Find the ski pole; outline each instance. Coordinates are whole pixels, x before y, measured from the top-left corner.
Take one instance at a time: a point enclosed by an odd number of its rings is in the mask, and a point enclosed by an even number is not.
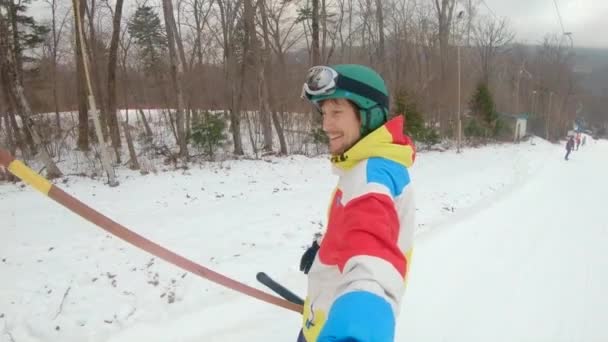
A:
[[[268,287],[276,293],[285,299],[293,303],[301,306],[304,304],[304,300],[279,283],[274,280],[264,272],[259,272],[256,276],[257,280]]]
[[[173,252],[162,246],[140,235],[105,216],[59,188],[15,158],[7,151],[0,147],[0,164],[17,177],[38,191],[54,200],[71,211],[115,236],[133,245],[178,267],[225,287],[257,299],[298,313],[302,313],[302,306],[272,295],[223,275]]]

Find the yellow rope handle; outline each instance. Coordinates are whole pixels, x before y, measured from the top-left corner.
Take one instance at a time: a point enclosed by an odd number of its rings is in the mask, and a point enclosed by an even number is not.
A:
[[[14,160],[9,164],[7,169],[13,174],[31,186],[45,195],[49,195],[48,194],[53,184],[38,174],[19,160]]]

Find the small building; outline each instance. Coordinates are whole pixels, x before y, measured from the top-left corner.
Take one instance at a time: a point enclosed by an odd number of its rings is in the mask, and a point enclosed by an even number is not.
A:
[[[527,132],[527,125],[529,114],[525,113],[516,114],[504,113],[499,112],[498,115],[505,120],[509,128],[512,135],[513,141],[518,141],[522,139],[526,136]]]

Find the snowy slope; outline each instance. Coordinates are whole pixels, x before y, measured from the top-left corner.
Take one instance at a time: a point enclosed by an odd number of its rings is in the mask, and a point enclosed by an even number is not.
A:
[[[402,340],[427,341],[608,341],[608,297],[605,292],[608,281],[608,224],[605,198],[608,193],[606,178],[608,171],[608,144],[604,142],[577,152],[569,163],[558,159],[546,161],[545,167],[519,190],[469,219],[433,234],[432,238],[419,241],[409,291],[404,304],[405,312],[401,318],[399,335]]]
[[[591,201],[604,190],[601,186],[578,186],[565,184],[565,178],[592,184],[607,166],[598,159],[608,148],[601,142],[575,153],[570,163],[562,161],[562,148],[536,139],[535,144],[506,145],[467,150],[463,153],[420,153],[411,175],[417,189],[418,239],[410,285],[399,325],[399,339],[430,340],[474,340],[478,337],[539,337],[578,337],[588,327],[588,336],[608,337],[597,325],[600,308],[579,316],[588,300],[601,300],[596,287],[570,277],[586,275],[588,280],[602,276],[600,267],[601,253],[593,248],[606,242],[600,231],[607,228],[588,214],[602,213]],[[0,275],[0,341],[294,341],[299,323],[298,315],[243,296],[182,271],[116,239],[31,190],[18,185],[0,184]],[[176,171],[142,176],[122,169],[119,173],[122,186],[111,190],[95,180],[72,177],[58,186],[130,228],[195,261],[256,287],[255,273],[263,269],[302,295],[305,290],[305,277],[296,269],[301,254],[315,232],[322,231],[328,197],[336,180],[324,158],[293,157],[263,161],[234,161],[196,166],[187,171]],[[579,195],[582,188],[589,193],[587,207],[573,202],[568,213],[566,198]],[[552,298],[559,289],[585,291],[576,299]],[[590,230],[585,234],[576,234],[572,229],[583,217]],[[575,236],[591,247],[580,252],[569,243]],[[573,307],[567,316],[555,309],[561,301]],[[580,317],[565,328],[558,322],[570,316]],[[570,260],[587,266],[575,270]],[[568,331],[548,330],[554,324]],[[550,213],[549,219],[539,218],[542,212]],[[508,316],[511,325],[498,321]],[[542,296],[530,297],[540,291]]]

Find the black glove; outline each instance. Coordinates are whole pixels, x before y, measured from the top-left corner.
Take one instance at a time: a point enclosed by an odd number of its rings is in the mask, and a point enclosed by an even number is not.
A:
[[[312,245],[305,252],[302,256],[301,258],[300,265],[300,269],[304,274],[308,274],[309,271],[315,259],[317,253],[320,247],[317,242],[316,240],[315,240]]]

